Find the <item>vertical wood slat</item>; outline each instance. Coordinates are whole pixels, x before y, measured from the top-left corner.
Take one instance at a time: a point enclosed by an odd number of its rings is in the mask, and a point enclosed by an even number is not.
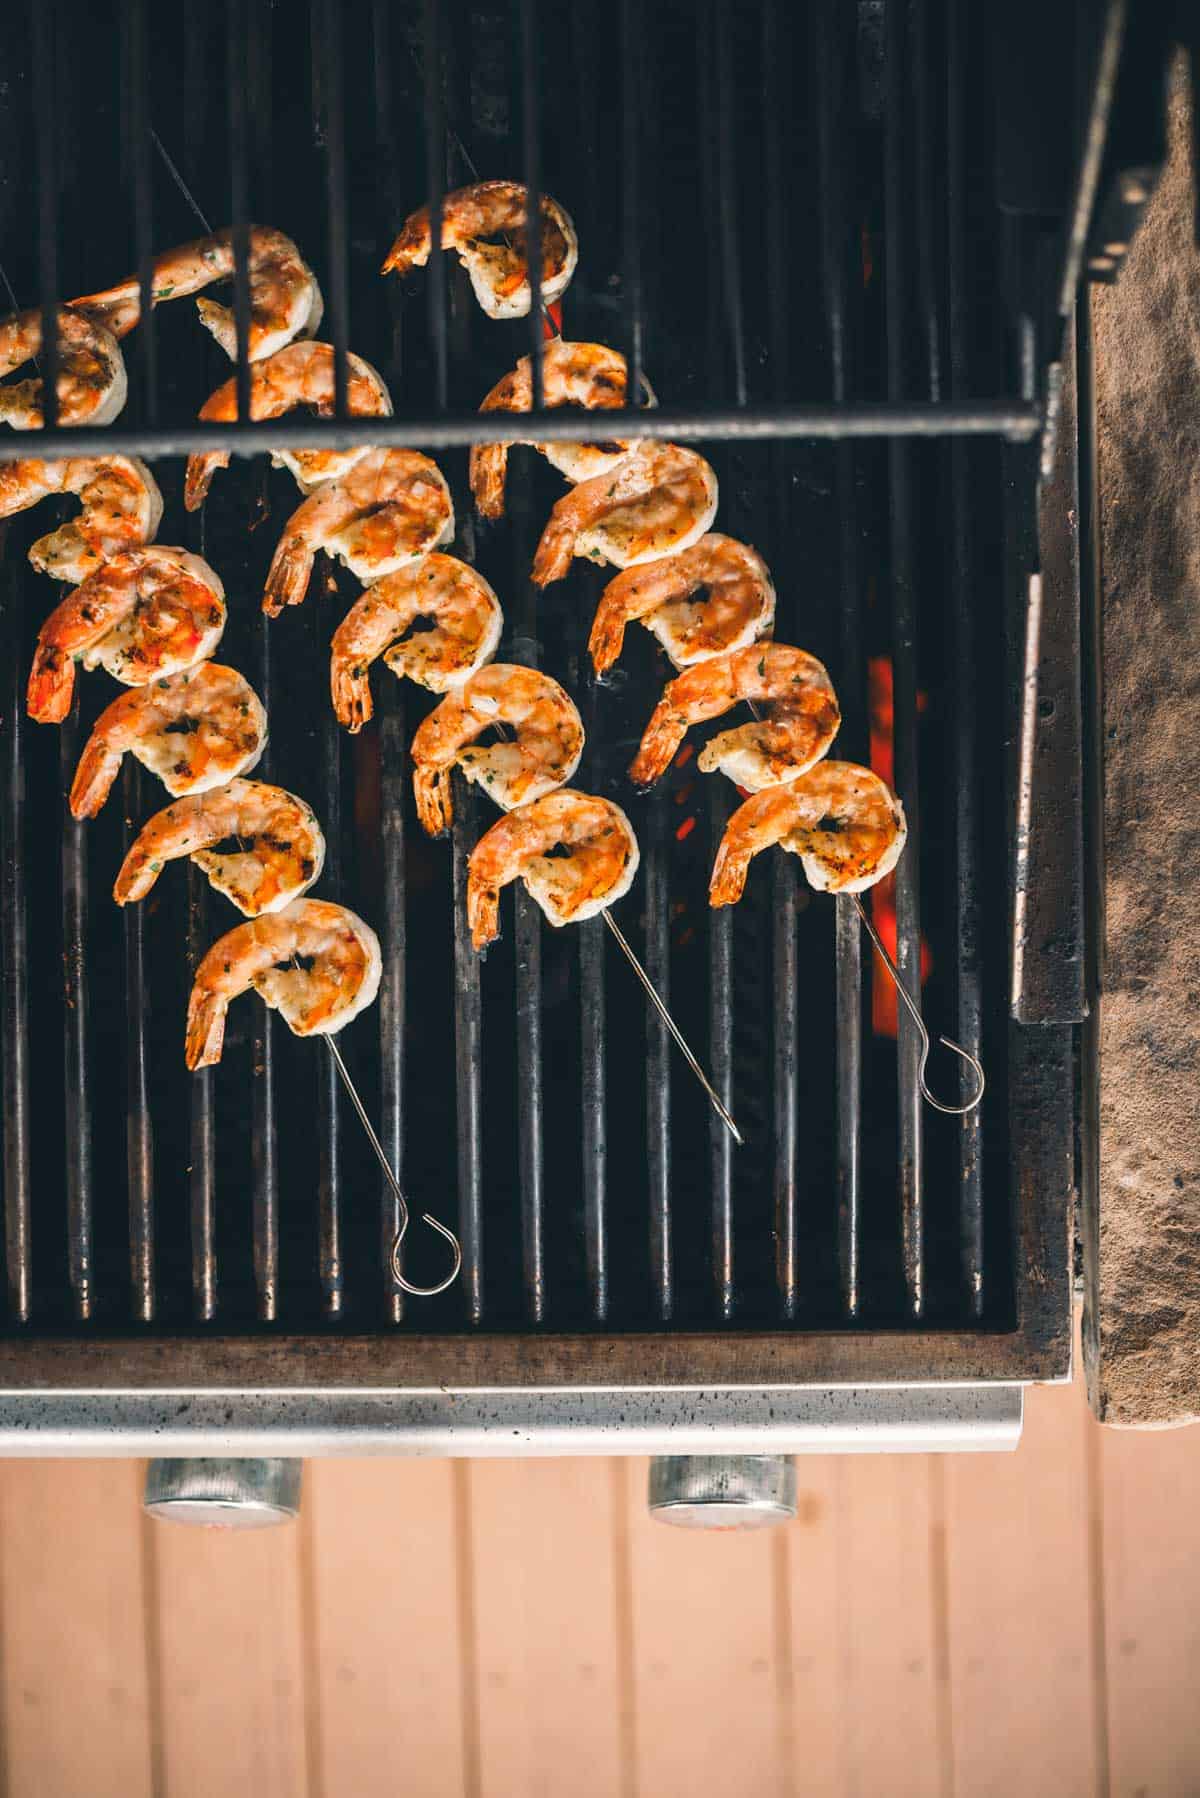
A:
[[[605,1461],[551,1458],[547,1460],[484,1460],[470,1464],[469,1479],[478,1689],[480,1791],[485,1797],[561,1790],[567,1782],[574,1798],[608,1798],[626,1788],[622,1757],[620,1640],[616,1545],[620,1489]]]
[[[1200,1427],[1163,1431],[1104,1429],[1099,1434],[1094,1457],[1102,1512],[1102,1554],[1110,1787],[1113,1794],[1174,1794],[1200,1791],[1200,1731],[1197,1727],[1197,1693],[1200,1688],[1200,1556],[1197,1552],[1197,1519],[1200,1515]]]
[[[90,1798],[148,1798],[152,1790],[151,1683],[146,1650],[146,1589],[140,1504],[142,1466],[130,1461],[11,1461],[0,1463],[0,1592],[2,1596],[3,1750],[8,1798],[87,1793]]]
[[[251,1791],[259,1798],[299,1798],[313,1790],[307,1750],[305,1661],[301,1593],[300,1528],[294,1524],[252,1531],[221,1531],[156,1522],[150,1536],[156,1588],[162,1723],[161,1755],[166,1790],[174,1798],[210,1798],[214,1791]],[[141,1495],[130,1493],[131,1512]]]
[[[1095,1622],[1089,1546],[1089,1433],[1094,1430],[1081,1381],[1072,1388],[1032,1388],[1027,1392],[1022,1443],[1014,1455],[945,1458],[948,1614],[953,1687],[954,1798],[1035,1790],[1085,1794],[1101,1789],[1095,1745],[1103,1722],[1094,1650]]]
[[[771,1794],[788,1790],[784,1765],[789,1703],[779,1675],[788,1650],[778,1631],[775,1562],[770,1531],[712,1533],[673,1528],[651,1519],[647,1509],[647,1462],[635,1459],[625,1463],[632,1613],[636,1790],[642,1794],[744,1792]]]
[[[320,1713],[319,1791],[331,1798],[344,1791],[360,1798],[387,1798],[402,1789],[428,1798],[457,1798],[466,1791],[463,1728],[464,1688],[453,1493],[454,1465],[446,1461],[314,1461],[307,1472],[305,1529],[309,1532],[316,1680],[310,1699]]]

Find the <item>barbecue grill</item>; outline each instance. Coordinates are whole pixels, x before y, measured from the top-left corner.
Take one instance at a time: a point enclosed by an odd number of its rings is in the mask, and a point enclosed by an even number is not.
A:
[[[252,999],[234,1007],[222,1065],[188,1076],[181,1035],[190,969],[228,920],[196,871],[170,870],[147,905],[119,913],[107,895],[126,842],[159,799],[134,768],[95,824],[73,823],[61,798],[103,694],[88,680],[58,734],[23,715],[32,635],[56,596],[24,561],[46,508],[8,526],[3,563],[3,1133],[7,1308],[0,1336],[0,1444],[6,1452],[225,1452],[779,1449],[1013,1439],[1021,1383],[1068,1375],[1077,1128],[1076,1026],[1085,1013],[1077,579],[1073,543],[1038,558],[1038,459],[1061,495],[1074,489],[1076,430],[1059,425],[1064,326],[1082,275],[1116,272],[1093,232],[1121,195],[1126,241],[1153,161],[1108,137],[1125,42],[1123,5],[1041,21],[1062,54],[1017,64],[1021,31],[957,0],[546,5],[546,0],[314,0],[310,13],[244,0],[149,18],[144,0],[107,8],[41,0],[8,28],[0,256],[15,303],[43,305],[149,268],[153,251],[232,220],[240,337],[248,329],[247,221],[271,222],[294,237],[322,279],[329,341],[369,357],[392,387],[395,417],[199,425],[194,415],[229,370],[184,302],[150,311],[127,347],[131,401],[112,426],[4,436],[0,454],[132,453],[152,459],[168,505],[159,537],[204,553],[225,579],[231,618],[220,656],[248,674],[272,717],[265,772],[314,804],[330,846],[318,895],[346,901],[379,928],[386,962],[380,1001],[340,1041],[412,1204],[453,1222],[464,1248],[462,1280],[436,1300],[407,1300],[391,1274],[397,1211],[320,1050],[291,1037]],[[485,526],[471,512],[465,448],[509,427],[475,410],[497,376],[543,343],[543,318],[486,320],[452,256],[400,282],[377,271],[403,216],[466,181],[510,174],[566,203],[580,231],[581,266],[563,301],[563,334],[614,343],[659,395],[657,411],[552,414],[555,439],[650,435],[697,443],[720,474],[719,528],[760,548],[779,588],[778,634],[826,661],[845,712],[835,754],[892,768],[911,831],[895,880],[896,961],[929,1024],[983,1059],[987,1096],[961,1119],[922,1107],[916,1029],[894,1009],[850,901],[809,893],[791,857],[761,857],[735,911],[709,911],[706,877],[735,793],[686,762],[643,798],[623,773],[668,669],[648,634],[633,632],[616,679],[595,685],[583,649],[603,574],[584,566],[543,596],[528,581],[533,545],[561,484],[531,451],[514,451],[506,520]],[[380,676],[375,724],[350,740],[327,705],[328,639],[358,588],[325,563],[302,609],[267,624],[257,609],[264,571],[297,493],[262,451],[361,442],[413,445],[438,458],[456,494],[456,554],[479,564],[506,606],[502,659],[540,663],[577,697],[589,735],[578,782],[631,811],[644,862],[616,915],[745,1134],[739,1149],[714,1117],[599,919],[556,933],[519,891],[485,961],[471,950],[463,905],[466,855],[493,813],[460,782],[452,842],[427,842],[413,817],[408,742],[433,697]],[[222,444],[236,453],[198,517],[182,512],[182,455]],[[411,1279],[436,1279],[444,1246],[415,1221],[404,1250]],[[959,1062],[935,1046],[928,1077],[955,1101]]]

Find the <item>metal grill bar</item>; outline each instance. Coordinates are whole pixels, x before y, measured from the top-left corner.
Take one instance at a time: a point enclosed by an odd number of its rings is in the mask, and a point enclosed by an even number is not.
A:
[[[251,428],[249,341],[251,314],[249,271],[250,227],[248,216],[248,165],[249,149],[246,80],[248,53],[247,0],[227,0],[227,67],[231,185],[231,239],[234,262],[233,289],[237,355],[235,371],[238,419],[246,429]]]
[[[144,422],[152,426],[158,423],[157,326],[153,306],[154,235],[150,160],[151,148],[147,110],[148,79],[146,13],[145,0],[131,0],[125,19],[122,113],[126,128],[132,190],[136,261],[140,291],[141,321],[138,334],[143,388],[141,403]]]
[[[606,953],[603,917],[586,920],[578,929],[581,1001],[583,1207],[590,1316],[599,1323],[607,1318],[609,1303],[609,1271],[607,1217],[607,1141],[605,1052],[606,1032],[604,962]]]
[[[542,986],[541,911],[523,887],[518,886],[513,894],[515,951],[518,1145],[525,1301],[530,1320],[540,1322],[545,1318],[546,1292],[544,1233],[544,1109],[541,996]]]
[[[318,1258],[323,1310],[328,1318],[338,1318],[343,1308],[341,1124],[339,1075],[332,1056],[315,1056],[318,1102]],[[342,730],[329,704],[320,704],[318,740],[321,766],[320,814],[326,839],[325,879],[331,892],[341,896],[343,883],[341,766]],[[310,595],[307,608],[311,624],[310,655],[318,669],[327,661],[329,639],[345,608],[331,562],[321,556],[313,583],[322,596]]]
[[[58,422],[57,382],[59,358],[57,317],[59,300],[57,118],[55,51],[56,0],[43,7],[32,0],[33,95],[36,124],[40,302],[42,319],[41,366],[44,428],[54,430]]]
[[[199,1321],[212,1321],[217,1309],[215,1130],[212,1068],[204,1068],[193,1074],[190,1089],[190,1202],[193,1310]],[[212,940],[208,918],[208,881],[197,867],[188,865],[188,966],[191,977]]]
[[[520,29],[522,101],[523,157],[526,192],[526,253],[530,290],[529,320],[531,369],[531,408],[541,411],[544,397],[543,374],[544,309],[542,295],[542,277],[538,53],[537,16],[536,0],[520,0]]]
[[[349,281],[346,206],[347,197],[344,110],[343,41],[340,0],[314,0],[313,41],[318,48],[323,100],[323,117],[317,122],[318,140],[324,147],[330,271],[329,290],[331,320],[330,337],[334,352],[334,411],[338,419],[348,417],[347,397],[349,330]]]
[[[3,937],[4,1210],[8,1301],[11,1320],[22,1324],[30,1318],[32,1291],[31,1250],[31,1130],[29,1066],[28,943],[23,804],[25,789],[25,712],[21,656],[11,652],[5,659],[7,666],[4,697],[3,830],[4,856],[0,873]],[[5,579],[5,610],[11,646],[24,646],[23,575],[10,566]]]
[[[1000,437],[1015,443],[1032,442],[1040,432],[1040,414],[1032,401],[977,401],[966,404],[927,403],[757,406],[752,409],[659,408],[649,411],[622,409],[577,413],[561,410],[524,415],[529,436],[569,442],[602,442],[621,435],[685,442],[749,442],[791,438],[813,440],[934,438],[944,436]],[[303,418],[214,425],[197,421],[153,429],[78,427],[39,435],[38,446],[47,455],[137,454],[150,459],[226,448],[239,455],[261,455],[284,447],[319,449],[408,446],[434,451],[506,440],[512,422],[503,414],[438,414],[407,417],[315,421]],[[0,440],[0,462],[18,459],[28,448],[6,436]]]
[[[712,28],[718,128],[717,185],[719,232],[721,246],[722,294],[733,374],[734,396],[739,408],[747,404],[746,356],[735,199],[736,149],[733,126],[731,87],[734,72],[728,0],[713,0],[715,17]]]
[[[908,817],[908,844],[895,873],[898,969],[908,991],[920,1003],[919,809],[917,733],[917,672],[911,453],[904,443],[889,444],[891,523],[891,596],[895,785]],[[906,391],[906,330],[908,315],[907,233],[904,212],[909,164],[909,128],[905,113],[905,59],[907,34],[903,9],[893,3],[885,11],[885,275],[888,396],[898,402]],[[897,1049],[899,1190],[903,1268],[908,1307],[914,1318],[924,1314],[924,1268],[923,1135],[918,1076],[920,1049],[918,1034],[903,1008],[899,1008]]]
[[[957,976],[956,1040],[976,1058],[982,1053],[982,976],[977,912],[981,876],[975,807],[978,793],[977,706],[968,681],[957,681],[952,710],[953,750],[955,893],[955,961]],[[959,6],[948,7],[946,30],[947,171],[946,175],[949,360],[950,396],[955,401],[965,396],[969,386],[966,304],[965,182],[966,172],[963,18]],[[950,542],[951,624],[955,667],[960,670],[976,667],[975,587],[969,506],[969,465],[965,445],[950,445]],[[985,1297],[983,1249],[983,1105],[959,1119],[960,1260],[963,1285],[971,1315],[981,1316]]]
[[[401,1185],[404,1181],[403,1153],[405,1136],[404,1055],[406,1012],[405,970],[407,949],[405,823],[409,776],[406,755],[406,720],[402,683],[389,680],[384,685],[379,710],[381,783],[380,802],[383,892],[382,973],[379,1000],[379,1029],[381,1064],[381,1142]],[[381,1183],[380,1242],[387,1314],[391,1322],[399,1322],[403,1315],[403,1293],[395,1284],[391,1270],[391,1249],[401,1224],[400,1206],[393,1188],[386,1180]]]
[[[822,286],[830,349],[830,392],[835,404],[847,404],[854,381],[849,265],[856,220],[847,200],[854,154],[847,119],[847,84],[854,43],[844,12],[825,0],[816,13],[817,43],[814,67],[821,205]],[[863,1091],[862,945],[859,921],[851,898],[836,898],[835,961],[837,1139],[836,1164],[839,1269],[843,1310],[853,1319],[860,1306],[860,1237]],[[839,639],[839,694],[843,712],[839,751],[852,761],[868,759],[865,695],[864,619],[860,579],[853,443],[835,445],[834,474],[838,519]]]
[[[215,1076],[212,1068],[197,1070],[189,1080],[190,1134],[189,1198],[193,1313],[200,1322],[210,1322],[216,1317],[218,1298],[218,1269],[216,1245],[216,1121],[214,1105]],[[197,182],[203,159],[208,85],[204,78],[205,39],[202,32],[199,9],[188,9],[184,13],[184,75],[183,154],[189,182]],[[190,980],[211,941],[207,878],[189,862],[187,877],[188,909],[188,972]],[[192,516],[187,529],[188,548],[203,556],[206,542],[204,510]]]
[[[62,920],[64,989],[64,1131],[68,1272],[76,1316],[84,1321],[90,1316],[93,1302],[92,1233],[93,1220],[92,1167],[92,1114],[89,1061],[87,1050],[89,1009],[86,943],[88,884],[86,826],[75,820],[65,806],[61,842]],[[59,762],[63,793],[68,792],[81,747],[79,685],[77,681],[70,714],[61,727]]]
[[[438,0],[424,0],[422,15],[422,63],[425,117],[426,186],[431,230],[431,249],[427,275],[427,299],[430,336],[434,351],[435,403],[439,414],[444,413],[448,403],[448,355],[446,301],[446,273],[442,251],[446,147],[443,52],[441,38],[441,8]],[[370,439],[382,445],[396,440],[381,432]],[[423,439],[436,447],[427,436]]]
[[[674,1271],[671,1202],[671,1044],[667,1026],[652,1006],[646,1008],[646,1117],[649,1200],[651,1285],[659,1319],[669,1322],[674,1310]],[[648,977],[669,1008],[671,989],[669,870],[670,833],[667,794],[659,787],[651,795],[643,857],[645,921],[645,963]]]
[[[126,1095],[130,1274],[135,1318],[142,1323],[152,1322],[155,1312],[155,1268],[153,1131],[148,1091],[147,1040],[148,985],[145,972],[145,908],[132,903],[124,908],[127,1019],[128,1025]],[[126,758],[123,778],[124,818],[124,848],[127,852],[138,831],[138,820],[145,814],[141,770],[131,756]]]
[[[258,1314],[263,1321],[274,1321],[278,1314],[279,1221],[278,1216],[279,1173],[275,1094],[277,1050],[275,1016],[268,1008],[258,1007],[252,1042],[251,1080],[253,1184],[253,1252]],[[255,617],[257,690],[270,718],[272,698],[272,653],[270,632],[265,618],[259,611]],[[269,741],[258,770],[264,779],[271,780],[273,755]]]
[[[733,910],[728,906],[709,911],[709,993],[710,1081],[727,1109],[733,1108]],[[709,1120],[711,1161],[711,1242],[713,1290],[719,1315],[726,1321],[734,1314],[733,1140],[721,1118],[713,1113]],[[725,826],[733,810],[733,790],[724,779],[709,782],[710,861],[714,860]]]
[[[642,49],[641,40],[641,10],[637,0],[621,0],[620,37],[622,70],[621,91],[621,202],[622,224],[621,253],[622,278],[627,311],[627,408],[636,407],[641,399],[644,350],[644,308],[640,219],[642,188],[641,153],[641,121],[643,114],[641,90]]]
[[[782,1316],[792,1319],[799,1304],[797,1159],[799,1106],[797,971],[797,867],[790,855],[773,857],[773,1059],[775,1278]],[[762,16],[761,42],[764,143],[765,241],[768,337],[772,393],[779,400],[786,394],[788,361],[786,258],[790,248],[789,209],[785,203],[783,179],[783,69],[779,9],[773,0],[765,0]],[[775,543],[790,550],[794,539],[790,516],[790,459],[786,445],[770,445],[772,531]],[[794,559],[790,554],[785,563],[791,587]],[[783,635],[792,627],[793,612]]]
[[[462,1284],[468,1321],[478,1326],[484,1315],[484,1256],[482,1190],[482,1013],[479,957],[472,944],[466,914],[467,861],[478,834],[474,793],[468,784],[455,775],[452,889],[454,929],[455,1027],[459,1213],[458,1232],[463,1254]]]

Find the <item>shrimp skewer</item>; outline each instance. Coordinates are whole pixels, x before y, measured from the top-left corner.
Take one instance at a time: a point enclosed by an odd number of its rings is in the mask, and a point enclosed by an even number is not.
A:
[[[292,514],[276,549],[263,596],[263,612],[275,617],[285,605],[300,604],[305,597],[315,557],[320,550],[340,558],[360,580],[370,583],[409,564],[454,537],[454,513],[449,489],[436,463],[412,450],[395,449],[369,451],[340,479],[325,483]]]
[[[734,904],[742,894],[751,859],[773,845],[800,856],[809,884],[819,891],[858,893],[881,881],[895,866],[906,844],[907,828],[902,803],[872,770],[849,763],[826,760],[791,782],[755,793],[732,814],[723,835],[712,876],[709,899],[713,907]]]
[[[754,549],[722,534],[710,533],[682,553],[624,571],[609,582],[601,596],[588,644],[597,675],[605,673],[621,655],[626,624],[637,619],[657,637],[678,669],[747,646],[773,631],[776,594],[766,565]]]
[[[641,859],[636,837],[627,815],[612,801],[564,788],[510,811],[488,830],[472,850],[468,866],[467,912],[475,948],[482,949],[498,935],[498,907],[501,888],[519,878],[553,926],[559,927],[594,916],[625,894],[631,886]]]
[[[583,725],[573,701],[559,683],[540,671],[517,665],[494,664],[481,670],[448,694],[418,728],[411,746],[414,790],[420,822],[428,833],[436,836],[449,827],[453,817],[451,774],[456,764],[468,780],[483,786],[498,805],[508,810],[566,785],[578,766],[584,743]],[[514,726],[515,738],[480,747],[470,747],[487,729],[503,724]]]
[[[480,182],[444,195],[440,248],[456,253],[469,274],[478,302],[489,317],[499,319],[526,316],[532,306],[526,241],[527,191],[523,184],[500,180]],[[539,202],[542,273],[541,294],[543,305],[551,305],[566,290],[577,264],[578,244],[573,222],[559,203],[543,193]],[[432,252],[432,227],[428,206],[411,214],[392,246],[380,272],[406,274],[412,269],[425,266]]]
[[[543,392],[545,407],[573,406],[614,410],[626,404],[627,372],[624,356],[601,344],[554,339],[546,344],[543,357]],[[514,443],[534,441],[516,435],[511,441],[473,446],[470,456],[470,483],[478,510],[487,518],[503,516],[508,453]],[[606,444],[533,443],[552,465],[573,482],[607,473],[637,445],[632,441],[615,440]],[[532,407],[532,360],[525,356],[487,395],[479,411],[528,412]]]
[[[24,459],[0,464],[0,517],[12,516],[52,496],[68,493],[78,496],[83,504],[81,514],[35,542],[29,552],[29,561],[37,571],[58,579],[81,584],[110,557],[152,540],[160,522],[163,504],[161,493],[147,465],[133,457],[115,456],[106,458]]]
[[[813,655],[788,645],[771,643],[753,645],[694,665],[669,682],[649,722],[629,773],[635,784],[650,786],[664,773],[691,725],[718,717],[742,700],[769,702],[769,717],[721,732],[707,743],[697,760],[701,772],[722,771],[737,784],[752,791],[794,780],[826,755],[840,726],[840,710],[827,670]]]
[[[236,926],[211,947],[197,968],[189,1005],[186,1038],[186,1059],[189,1070],[213,1064],[220,1060],[229,1002],[243,992],[254,989],[271,1009],[278,1010],[295,1035],[304,1036],[337,1032],[375,1000],[383,967],[378,937],[363,920],[344,906],[300,897],[280,911]]]
[[[320,417],[333,417],[335,402],[334,350],[329,344],[310,342],[293,343],[252,366],[250,388],[250,417],[255,420],[275,419],[301,407],[309,407]],[[275,465],[290,467],[305,494],[324,482],[345,475],[367,452],[367,446],[346,450],[280,450],[271,457]],[[386,417],[392,414],[391,398],[381,377],[363,358],[347,353],[346,405],[350,416]],[[206,499],[214,472],[229,465],[230,451],[216,450],[190,456],[185,477],[185,507],[192,512]],[[199,413],[200,421],[226,423],[238,419],[236,376],[214,391]]]
[[[710,884],[710,903],[714,908],[736,903],[742,896],[750,862],[756,854],[775,845],[799,856],[809,883],[817,890],[846,895],[871,939],[917,1031],[921,1047],[916,1084],[925,1101],[944,1115],[961,1116],[974,1110],[981,1101],[986,1085],[983,1066],[975,1055],[944,1035],[939,1040],[973,1070],[975,1087],[966,1099],[949,1105],[932,1093],[925,1075],[931,1044],[917,999],[909,991],[859,895],[885,878],[895,867],[906,844],[907,828],[902,802],[873,771],[854,764],[826,761],[792,782],[752,795],[730,818],[721,841]]]
[[[156,545],[129,551],[102,566],[56,608],[41,628],[28,686],[27,706],[30,716],[41,722],[60,722],[70,713],[76,660],[89,670],[101,665],[126,686],[143,686],[155,679],[193,667],[212,656],[225,628],[226,612],[223,587],[213,568],[185,550]]]
[[[600,915],[704,1090],[717,1114],[739,1145],[743,1137],[609,909],[631,886],[641,859],[636,837],[626,813],[611,801],[565,788],[514,809],[483,835],[468,860],[467,912],[474,946],[481,951],[497,936],[499,896],[503,886],[519,878],[554,927]]]
[[[500,604],[488,582],[474,569],[452,557],[436,552],[368,588],[333,635],[331,661],[331,694],[338,721],[355,734],[373,714],[368,669],[382,654],[388,667],[399,679],[407,676],[433,692],[446,692],[475,673],[494,656],[504,622]],[[403,635],[420,618],[433,620],[433,628],[411,636]]]
[[[250,299],[250,321],[246,354],[252,363],[271,355],[299,336],[314,336],[323,315],[323,300],[316,279],[291,239],[272,227],[250,226],[248,268]],[[151,274],[152,304],[192,295],[234,275],[233,228],[225,228],[207,237],[184,244],[155,258]],[[141,318],[141,283],[135,274],[111,288],[72,300],[70,309],[105,326],[118,338],[126,336]],[[231,360],[237,357],[237,332],[233,310],[202,297],[196,301],[200,319]]]
[[[122,353],[113,333],[100,324],[64,308],[57,315],[57,372],[58,424],[62,426],[103,425],[112,422],[120,413],[127,397],[127,377]],[[40,309],[16,313],[0,320],[0,377],[7,376],[37,357],[42,350],[43,318]],[[45,425],[42,378],[34,377],[0,387],[0,421],[18,430],[40,429]]]
[[[608,474],[583,481],[556,503],[536,551],[532,579],[540,587],[565,577],[573,555],[579,555],[624,568],[680,552],[697,542],[712,525],[718,505],[718,482],[711,465],[695,452],[668,443],[645,443],[631,452]]]
[[[209,662],[120,695],[98,718],[80,760],[70,793],[70,809],[77,819],[96,816],[109,794],[125,753],[131,753],[156,775],[173,796],[204,792],[249,771],[260,758],[267,741],[267,717],[261,702],[244,678],[232,668]]]
[[[148,820],[126,854],[112,892],[118,906],[141,900],[151,891],[165,862],[187,857],[205,873],[214,889],[225,894],[245,916],[252,917],[281,910],[316,881],[324,864],[325,840],[314,814],[304,802],[284,789],[255,780],[235,779],[220,788],[179,799]],[[218,849],[228,839],[237,839],[237,849]]]

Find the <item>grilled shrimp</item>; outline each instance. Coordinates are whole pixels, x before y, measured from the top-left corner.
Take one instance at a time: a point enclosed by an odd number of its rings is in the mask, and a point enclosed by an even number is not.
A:
[[[74,692],[74,663],[81,659],[85,670],[100,666],[128,686],[143,686],[157,678],[191,668],[212,655],[223,633],[226,616],[223,587],[214,570],[203,560],[182,549],[154,545],[125,552],[96,571],[52,612],[40,631],[28,687],[28,712],[40,722],[61,722],[68,714]]]
[[[429,458],[407,449],[370,450],[340,479],[324,484],[293,513],[275,551],[263,598],[263,611],[275,617],[286,604],[299,604],[305,597],[316,553],[321,550],[340,558],[359,579],[368,584],[416,560],[454,536],[454,512],[449,489],[439,469]]]
[[[678,669],[745,646],[771,633],[775,612],[775,590],[765,563],[754,549],[722,534],[709,533],[686,552],[620,573],[603,590],[588,643],[596,673],[603,674],[621,655],[626,623],[638,619],[657,637]]]
[[[176,796],[207,791],[249,771],[259,760],[267,741],[267,717],[261,702],[244,678],[233,668],[210,662],[122,694],[100,714],[81,757],[71,789],[69,806],[75,818],[94,817],[104,804],[126,752],[131,753]]]
[[[143,899],[153,887],[165,862],[188,857],[205,873],[214,889],[223,893],[247,917],[276,912],[301,895],[321,875],[326,844],[315,815],[303,800],[279,787],[255,780],[235,779],[220,788],[179,799],[149,819],[127,853],[112,891],[114,900],[120,906]],[[219,848],[229,840],[236,840],[236,847]]]
[[[742,700],[768,702],[769,717],[721,732],[707,743],[697,760],[701,772],[720,770],[742,787],[754,791],[795,779],[826,755],[841,722],[839,706],[827,670],[814,656],[785,644],[757,644],[698,663],[669,682],[649,722],[629,774],[636,784],[651,785],[664,773],[690,725],[716,718]]]
[[[480,950],[497,936],[499,893],[503,886],[520,878],[553,926],[558,927],[593,916],[623,896],[631,886],[641,859],[636,837],[627,815],[613,801],[565,788],[522,806],[504,816],[484,834],[469,857],[467,907],[474,946]]]
[[[335,403],[334,352],[326,343],[296,342],[255,364],[251,372],[250,411],[252,420],[274,419],[303,406],[310,408],[320,417],[333,417]],[[345,475],[367,452],[367,446],[346,450],[280,450],[271,457],[276,466],[289,466],[306,494],[324,482]],[[347,411],[354,416],[391,416],[391,398],[381,376],[362,358],[348,353],[346,399]],[[229,465],[230,452],[217,450],[189,457],[185,480],[185,508],[195,511],[206,498],[214,472]],[[199,413],[200,421],[226,423],[237,419],[237,382],[234,376],[212,394]]]
[[[426,832],[436,836],[453,822],[451,773],[456,763],[467,779],[482,786],[499,805],[508,810],[559,788],[571,778],[580,760],[585,735],[576,705],[558,682],[540,671],[517,665],[494,664],[481,670],[444,698],[419,726],[411,745],[417,811]],[[470,747],[488,728],[501,724],[514,726],[515,738],[476,748]]]
[[[733,905],[741,896],[752,857],[775,844],[800,856],[808,881],[816,890],[853,893],[862,891],[884,878],[895,867],[906,842],[907,829],[902,803],[868,767],[827,760],[794,781],[754,794],[732,815],[723,834],[709,887],[712,906]]]
[[[163,504],[160,491],[147,465],[134,458],[114,456],[99,459],[73,458],[52,461],[25,459],[0,464],[0,517],[9,517],[51,496],[68,493],[79,496],[83,506],[80,515],[35,542],[28,553],[31,566],[53,578],[78,583],[85,581],[107,558],[152,540],[160,522]]]
[[[494,179],[453,191],[444,197],[441,236],[441,249],[455,251],[470,277],[478,302],[489,317],[497,319],[526,316],[532,306],[525,235],[527,193],[523,184]],[[543,303],[548,306],[560,297],[572,278],[578,258],[578,243],[573,222],[558,202],[544,193],[539,203]],[[397,271],[401,276],[427,263],[432,249],[432,228],[428,207],[423,207],[411,215],[392,245],[381,272]]]
[[[126,401],[127,377],[122,353],[113,333],[100,324],[64,308],[58,313],[58,367],[57,371],[58,423],[63,426],[106,425],[118,416]],[[41,310],[26,310],[0,320],[0,376],[7,376],[38,356],[42,348],[43,322]],[[0,421],[18,430],[37,429],[44,425],[42,378],[34,377],[0,387]]]
[[[567,575],[573,554],[622,567],[654,561],[692,546],[710,528],[718,506],[718,482],[711,465],[695,452],[667,443],[646,443],[633,450],[610,473],[584,481],[557,502],[539,543],[533,566],[533,582],[542,587]]]
[[[616,409],[626,405],[627,367],[623,355],[601,344],[569,342],[556,339],[546,344],[543,356],[543,390],[545,407],[574,406],[590,409]],[[635,446],[633,441],[615,440],[601,444],[535,442],[535,447],[573,483],[608,472]],[[478,510],[488,518],[503,516],[508,453],[514,443],[533,441],[516,436],[510,441],[473,446],[470,456],[470,483]],[[527,412],[532,408],[532,360],[525,356],[487,395],[479,411]]]
[[[323,301],[317,281],[292,241],[273,227],[250,226],[248,263],[250,298],[248,358],[255,362],[273,354],[298,336],[314,336],[323,315]],[[152,304],[199,293],[202,289],[234,276],[234,257],[231,227],[183,245],[157,256],[152,267]],[[119,339],[137,326],[141,315],[141,288],[137,274],[111,288],[72,300],[71,309],[103,324]],[[238,355],[234,310],[202,297],[196,301],[201,321],[232,360]]]
[[[499,602],[488,582],[477,571],[451,556],[435,553],[367,588],[332,637],[331,692],[335,714],[353,734],[373,715],[368,668],[380,655],[398,679],[407,676],[433,692],[445,692],[478,671],[495,654],[504,620]],[[433,620],[433,628],[405,637],[417,618]]]
[[[278,1010],[295,1035],[335,1034],[375,1000],[383,962],[375,932],[348,907],[303,897],[294,900],[281,911],[236,926],[213,945],[198,966],[189,1003],[186,1038],[186,1059],[189,1070],[213,1064],[220,1060],[228,1005],[233,998],[253,988],[269,1007]]]

